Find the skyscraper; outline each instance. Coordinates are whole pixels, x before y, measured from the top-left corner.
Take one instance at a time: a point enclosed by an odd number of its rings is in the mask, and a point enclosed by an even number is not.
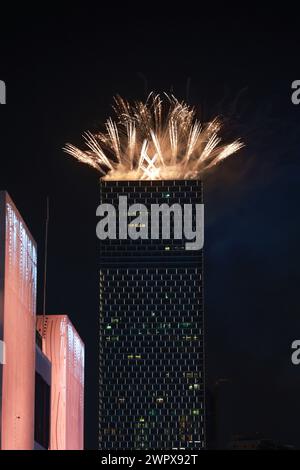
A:
[[[135,240],[129,239],[108,239],[101,242],[100,257],[100,359],[99,448],[104,450],[131,449],[201,449],[205,447],[204,346],[204,330],[202,278],[202,251],[186,251],[185,240],[164,239]],[[138,180],[134,181],[101,181],[101,203],[111,203],[117,209],[119,196],[128,196],[128,204],[144,204],[149,208],[151,204],[191,204],[202,203],[202,183],[197,180]],[[129,213],[129,225],[136,216]]]
[[[38,333],[42,336],[42,347],[43,351],[50,361],[52,366],[51,381],[51,408],[50,417],[51,421],[50,442],[50,450],[83,450],[84,390],[84,345],[76,330],[67,315],[49,315],[44,318],[38,315],[37,324]]]
[[[35,385],[35,332],[36,310],[37,262],[37,256],[36,245],[21,216],[7,192],[1,191],[0,196],[0,339],[5,346],[5,363],[0,365],[0,448],[4,450],[32,450],[34,446],[34,407]]]

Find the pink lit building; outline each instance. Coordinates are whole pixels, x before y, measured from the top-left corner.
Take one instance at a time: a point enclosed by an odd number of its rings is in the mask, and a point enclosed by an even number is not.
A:
[[[50,315],[45,317],[37,316],[37,329],[42,338],[42,348],[44,353],[50,361],[52,366],[51,381],[50,444],[50,450],[79,450],[83,449],[84,393],[84,345],[82,341],[67,315]]]
[[[34,409],[35,387],[35,352],[36,308],[37,266],[37,252],[35,242],[9,195],[1,190],[0,195],[0,338],[2,355],[0,362],[0,449],[7,450],[30,450],[34,448]]]
[[[84,345],[69,319],[66,315],[59,315],[36,318],[37,261],[37,250],[36,245],[18,210],[7,193],[0,190],[0,450],[52,450],[83,449],[84,369]]]

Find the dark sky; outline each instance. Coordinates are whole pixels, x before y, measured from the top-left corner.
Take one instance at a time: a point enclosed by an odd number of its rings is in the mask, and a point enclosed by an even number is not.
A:
[[[86,448],[97,448],[97,409],[98,379],[97,353],[98,305],[98,259],[95,213],[99,198],[98,176],[91,169],[80,166],[60,150],[67,141],[79,145],[82,132],[101,124],[109,114],[113,95],[118,93],[130,99],[143,99],[150,90],[173,92],[180,98],[185,98],[197,108],[200,118],[205,120],[219,113],[225,118],[227,135],[244,139],[246,148],[213,171],[205,180],[206,226],[205,255],[205,305],[207,328],[207,372],[210,383],[223,376],[232,380],[234,397],[233,429],[237,433],[250,434],[255,432],[300,447],[299,421],[300,367],[291,366],[290,353],[291,341],[300,338],[299,302],[300,262],[298,243],[300,238],[299,139],[300,108],[291,103],[291,82],[300,78],[297,51],[300,34],[278,17],[271,17],[267,23],[258,12],[254,23],[249,17],[228,17],[221,11],[211,16],[194,14],[192,10],[168,13],[153,11],[95,9],[85,10],[74,7],[68,12],[31,12],[26,5],[26,12],[16,7],[16,13],[1,17],[0,46],[0,79],[6,81],[8,105],[0,107],[0,188],[8,190],[38,243],[39,267],[39,310],[41,306],[45,201],[47,194],[51,199],[47,311],[51,313],[68,313],[86,344]]]

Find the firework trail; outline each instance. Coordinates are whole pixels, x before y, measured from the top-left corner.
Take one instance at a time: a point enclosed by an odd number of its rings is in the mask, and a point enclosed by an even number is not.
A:
[[[114,99],[115,103],[113,107],[116,115],[116,120],[108,119],[105,125],[105,132],[94,133],[86,132],[83,136],[86,146],[85,151],[67,143],[63,150],[81,162],[90,165],[98,171],[103,179],[110,180],[136,180],[200,179],[206,171],[243,147],[243,143],[239,140],[223,145],[220,137],[221,123],[218,117],[206,124],[201,124],[195,117],[195,110],[183,102],[179,102],[174,96],[164,95],[163,99],[158,95],[151,93],[145,103],[137,102],[131,104],[119,96]]]

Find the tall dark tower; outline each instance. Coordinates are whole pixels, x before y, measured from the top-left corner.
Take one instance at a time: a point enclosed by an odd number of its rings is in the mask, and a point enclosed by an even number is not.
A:
[[[101,241],[100,264],[100,363],[99,448],[104,450],[147,449],[183,449],[198,450],[205,448],[204,345],[203,280],[202,250],[190,251],[185,249],[185,240],[121,240],[117,239]],[[202,204],[202,182],[195,180],[164,180],[142,181],[101,181],[101,203],[111,203],[117,209],[120,196],[128,196],[128,204],[145,204],[149,209],[151,204]]]

